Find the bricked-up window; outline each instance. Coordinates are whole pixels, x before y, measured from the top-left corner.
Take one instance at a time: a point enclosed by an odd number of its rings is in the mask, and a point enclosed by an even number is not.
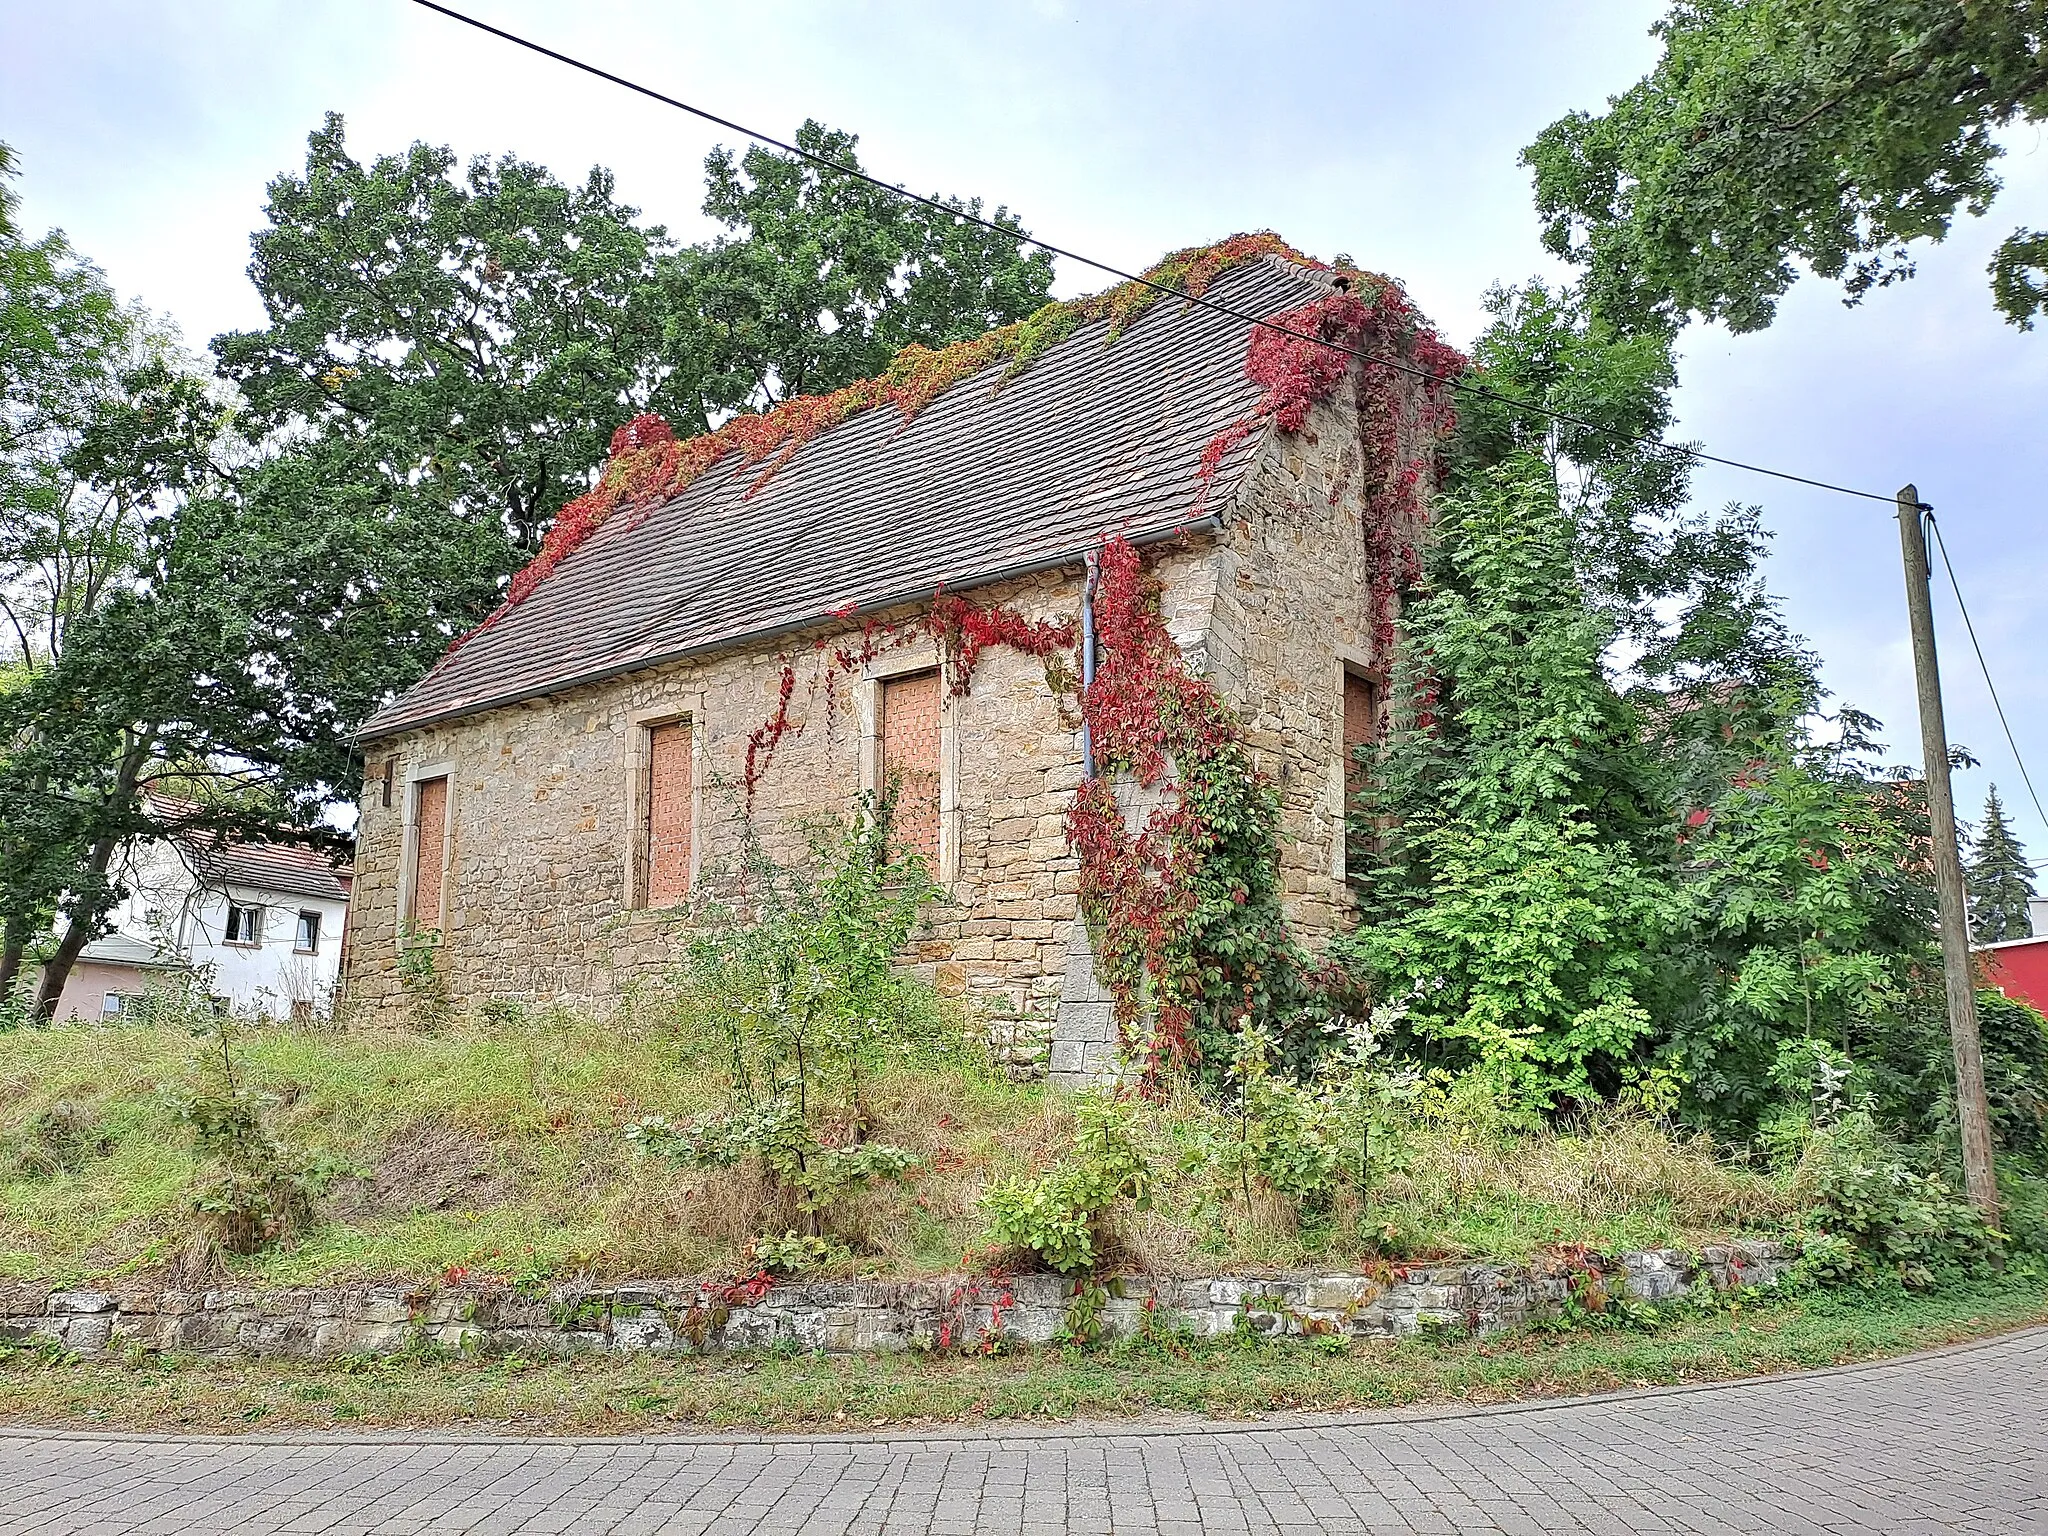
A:
[[[1350,820],[1358,811],[1357,797],[1365,787],[1365,771],[1358,761],[1358,749],[1378,741],[1381,700],[1380,686],[1371,679],[1346,670],[1343,680],[1343,707],[1342,736],[1344,755],[1345,806],[1347,821],[1345,869],[1353,878],[1361,874],[1377,841],[1369,828],[1360,828]]]
[[[693,764],[690,721],[685,720],[654,725],[647,730],[647,778],[642,790],[646,821],[641,831],[644,852],[641,888],[646,906],[668,905],[682,899],[689,891],[692,841]]]
[[[444,776],[419,781],[415,787],[416,826],[410,919],[417,928],[440,929],[443,894],[443,875],[449,799],[449,780]]]
[[[880,771],[885,785],[894,777],[899,783],[895,828],[897,838],[904,846],[921,851],[933,876],[939,873],[940,782],[939,719],[941,695],[939,673],[934,670],[884,680],[880,702]]]

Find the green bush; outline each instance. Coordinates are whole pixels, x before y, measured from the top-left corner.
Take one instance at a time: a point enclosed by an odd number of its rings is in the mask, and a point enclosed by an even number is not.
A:
[[[1991,1229],[1939,1173],[1914,1168],[1902,1150],[1884,1141],[1869,1113],[1857,1111],[1813,1135],[1797,1174],[1797,1188],[1808,1204],[1811,1226],[1799,1269],[1802,1277],[1827,1284],[1890,1275],[1911,1289],[1926,1289],[1943,1276],[1981,1271],[2000,1259],[2004,1235]]]
[[[238,1082],[229,1049],[226,1025],[221,1023],[217,1055],[210,1050],[200,1063],[200,1085],[176,1104],[177,1116],[191,1129],[196,1150],[215,1164],[192,1193],[191,1208],[201,1224],[197,1242],[187,1258],[194,1266],[205,1266],[218,1253],[246,1255],[293,1240],[314,1225],[316,1198],[347,1166],[333,1159],[309,1156],[270,1133],[265,1117],[274,1103]]]
[[[2001,1148],[2037,1170],[2048,1173],[2048,1021],[2035,1009],[1996,990],[1983,989],[1976,993],[1987,1089],[1995,1135]]]
[[[904,1148],[866,1140],[869,1115],[861,1094],[879,1068],[961,1040],[930,989],[899,974],[895,965],[934,889],[919,857],[893,842],[894,791],[864,797],[850,821],[824,821],[811,827],[808,867],[784,868],[753,849],[748,866],[744,907],[701,903],[679,981],[682,1015],[709,1034],[728,1074],[729,1104],[725,1111],[680,1126],[656,1115],[628,1128],[626,1135],[639,1149],[707,1168],[757,1159],[815,1237],[824,1235],[825,1215],[836,1202],[876,1181],[902,1178],[919,1160]]]
[[[1220,1123],[1198,1122],[1195,1144],[1183,1161],[1183,1171],[1200,1174],[1213,1192],[1252,1204],[1255,1184],[1295,1206],[1328,1193],[1346,1151],[1342,1109],[1331,1094],[1273,1073],[1268,1062],[1272,1038],[1260,1027],[1246,1023],[1235,1033],[1228,1080],[1233,1096]]]
[[[988,1217],[987,1238],[992,1244],[1034,1252],[1049,1268],[1061,1273],[1091,1272],[1099,1253],[1103,1221],[1120,1202],[1129,1201],[1136,1209],[1149,1209],[1154,1183],[1150,1161],[1131,1133],[1128,1111],[1114,1096],[1105,1093],[1084,1095],[1075,1102],[1076,1129],[1071,1158],[1038,1178],[999,1181],[985,1192],[980,1205]]]
[[[851,1257],[850,1250],[843,1244],[827,1238],[790,1231],[777,1236],[757,1238],[748,1250],[749,1260],[763,1271],[778,1275],[790,1275],[844,1261]]]

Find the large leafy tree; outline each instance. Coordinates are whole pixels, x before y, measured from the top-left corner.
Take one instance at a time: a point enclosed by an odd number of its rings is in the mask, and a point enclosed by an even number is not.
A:
[[[618,202],[610,173],[595,169],[580,188],[565,186],[540,167],[511,157],[475,160],[458,173],[452,152],[424,144],[363,164],[347,153],[341,117],[332,113],[310,138],[305,170],[270,183],[267,227],[255,233],[250,273],[270,317],[263,330],[225,334],[212,343],[222,373],[241,389],[252,430],[289,430],[316,437],[334,470],[354,480],[370,477],[501,528],[510,548],[533,548],[558,507],[584,489],[614,426],[638,409],[662,409],[688,420],[699,409],[690,339],[673,333],[658,260],[672,248],[662,228],[641,226],[635,209]]]
[[[1625,325],[1713,317],[1742,332],[1767,326],[1802,262],[1825,277],[1843,279],[1850,300],[1912,274],[1912,245],[1944,237],[1959,211],[1984,214],[1999,190],[1997,129],[2048,117],[2048,5],[2041,0],[1679,0],[1655,28],[1665,52],[1653,71],[1596,115],[1579,111],[1552,123],[1526,151],[1550,248],[1585,267],[1598,308]],[[1994,303],[2023,329],[2048,308],[2048,233],[2021,228],[2003,243],[1991,268]]]
[[[26,674],[46,663],[62,648],[65,628],[74,617],[93,608],[133,555],[134,505],[96,494],[75,468],[74,452],[102,406],[120,392],[121,373],[164,342],[143,316],[120,306],[100,269],[76,254],[60,231],[27,241],[14,226],[11,153],[0,144],[0,668]]]
[[[728,233],[679,257],[680,292],[707,328],[705,398],[707,409],[764,409],[790,396],[825,392],[881,372],[905,345],[941,346],[1027,316],[1047,302],[1053,273],[1049,253],[1024,253],[1022,225],[1002,206],[986,216],[1002,233],[908,200],[850,174],[838,174],[808,159],[756,146],[738,160],[722,148],[708,157],[705,209]],[[818,160],[858,170],[857,136],[807,121],[796,135],[796,146]],[[934,198],[948,209],[981,217],[981,199]]]
[[[1772,1077],[1786,1043],[1814,1039],[1853,1053],[1899,1115],[1927,1099],[1941,1040],[1925,1026],[1931,897],[1912,851],[1925,823],[1912,791],[1868,766],[1870,722],[1846,710],[1825,743],[1813,735],[1822,696],[1812,659],[1788,631],[1758,572],[1764,545],[1754,509],[1690,510],[1687,455],[1668,444],[1672,328],[1616,326],[1578,291],[1533,284],[1491,295],[1492,322],[1474,349],[1492,398],[1475,397],[1462,414],[1430,565],[1402,620],[1405,717],[1372,763],[1367,825],[1380,842],[1355,951],[1387,985],[1409,992],[1417,1045],[1442,1059],[1482,1064],[1538,1102],[1579,1100],[1627,1085],[1733,1135],[1750,1132],[1786,1089]],[[1566,413],[1570,422],[1515,408],[1520,403]]]
[[[154,356],[118,375],[71,433],[59,464],[77,502],[113,509],[81,530],[58,522],[17,585],[31,594],[48,574],[97,569],[95,582],[51,582],[60,611],[17,685],[0,694],[0,996],[12,991],[31,948],[44,948],[36,1008],[47,1015],[82,947],[101,932],[105,915],[119,895],[113,860],[126,840],[155,828],[143,791],[172,769],[207,775],[211,763],[249,751],[230,776],[251,775],[266,748],[258,721],[251,730],[235,711],[240,654],[221,642],[230,625],[248,616],[240,593],[223,599],[216,614],[170,620],[182,504],[215,477],[210,457],[223,414],[207,382]],[[202,811],[190,817],[195,831],[216,823]],[[49,934],[50,918],[66,920],[61,936]]]
[[[1989,788],[1982,824],[1974,837],[1965,882],[1970,905],[1972,936],[1982,944],[2032,937],[2029,901],[2035,894],[2032,870],[2010,825],[1995,785]]]
[[[1546,462],[1524,453],[1475,474],[1439,507],[1440,553],[1404,618],[1403,722],[1373,765],[1377,810],[1391,818],[1365,892],[1366,921],[1352,947],[1387,990],[1411,997],[1410,1025],[1439,1059],[1481,1067],[1520,1099],[1540,1107],[1612,1093],[1655,1025],[1636,997],[1665,920],[1653,832],[1657,788],[1634,712],[1611,684],[1602,660],[1619,631],[1585,596],[1574,568],[1574,531]]]

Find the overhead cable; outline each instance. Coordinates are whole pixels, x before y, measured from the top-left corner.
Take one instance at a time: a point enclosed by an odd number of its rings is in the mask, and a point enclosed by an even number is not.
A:
[[[943,200],[912,192],[851,165],[838,162],[433,0],[411,0],[414,4],[524,49],[806,161],[832,173],[861,181],[891,194],[1128,283],[1133,283],[1204,309],[1373,364],[1422,378],[1435,378],[1431,372],[1403,358],[1369,352],[1305,333],[1055,244]],[[1621,442],[1852,497],[1896,505],[1896,494],[1871,492],[1705,452],[1699,448],[1613,428],[1508,395],[1466,378],[1448,381],[1455,391],[1572,426]]]
[[[2009,722],[1960,588],[1956,573],[1934,516],[1930,513],[1926,515],[1926,524],[1933,534],[1977,660],[2001,726],[2031,801],[2044,826],[2048,826],[2048,812],[2044,809]]]

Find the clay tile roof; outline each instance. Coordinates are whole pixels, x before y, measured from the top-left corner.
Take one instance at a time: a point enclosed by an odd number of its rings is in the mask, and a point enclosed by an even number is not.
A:
[[[719,647],[820,622],[851,604],[858,612],[921,599],[1069,557],[1115,533],[1142,540],[1199,522],[1227,502],[1264,436],[1258,432],[1226,457],[1204,501],[1196,477],[1202,449],[1225,427],[1245,415],[1261,393],[1244,373],[1249,323],[1164,298],[1107,346],[1107,320],[1086,324],[1003,384],[1003,363],[953,385],[908,422],[890,408],[857,415],[806,444],[750,496],[764,466],[721,463],[651,514],[613,517],[521,601],[445,655],[416,686],[373,715],[359,734],[372,739]],[[1271,315],[1327,292],[1324,276],[1270,255],[1220,274],[1206,296],[1247,314]]]
[[[264,891],[339,901],[347,900],[350,871],[339,869],[318,849],[282,844],[234,843],[208,852],[199,858],[203,871],[212,882]]]

